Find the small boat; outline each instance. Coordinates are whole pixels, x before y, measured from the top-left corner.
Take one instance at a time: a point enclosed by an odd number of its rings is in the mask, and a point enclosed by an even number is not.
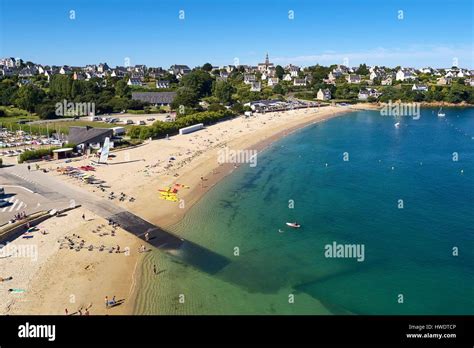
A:
[[[398,122],[394,124],[395,128],[399,128],[400,124],[400,122]]]
[[[302,226],[296,222],[287,222],[286,225],[293,228],[299,228]]]
[[[443,112],[442,111],[442,107],[441,107],[438,112],[437,115],[439,117],[445,117],[445,113]]]

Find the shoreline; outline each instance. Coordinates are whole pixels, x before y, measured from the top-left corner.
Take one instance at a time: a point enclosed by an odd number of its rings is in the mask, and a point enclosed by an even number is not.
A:
[[[178,214],[170,216],[162,216],[165,214],[159,214],[150,222],[154,223],[160,223],[160,227],[169,228],[182,220],[193,206],[199,202],[207,193],[215,187],[223,180],[239,169],[242,164],[238,164],[236,168],[232,163],[218,164],[217,161],[213,164],[210,159],[199,164],[205,174],[203,175],[206,179],[206,183],[203,188],[196,186],[185,195],[187,201],[185,208],[181,209]],[[286,130],[282,130],[243,148],[241,150],[254,150],[260,153],[272,146],[276,142],[313,124],[323,122],[331,119],[358,110],[350,109],[346,109],[325,115],[322,118],[310,119],[292,126]],[[177,181],[184,179],[186,181],[189,176],[190,172],[196,170],[194,169],[183,173]],[[215,173],[216,169],[220,172]]]

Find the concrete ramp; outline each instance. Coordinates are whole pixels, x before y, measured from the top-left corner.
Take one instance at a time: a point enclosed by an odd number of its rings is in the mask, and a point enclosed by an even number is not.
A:
[[[227,266],[231,262],[227,258],[201,246],[192,242],[183,239],[152,224],[145,220],[129,212],[121,212],[111,216],[112,221],[117,222],[124,229],[145,241],[145,234],[148,233],[149,237],[148,243],[161,250],[173,256],[184,263],[188,264],[204,272],[211,274],[215,274]]]

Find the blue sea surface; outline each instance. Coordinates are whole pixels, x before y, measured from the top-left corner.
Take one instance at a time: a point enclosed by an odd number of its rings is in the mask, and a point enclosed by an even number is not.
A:
[[[258,155],[258,164],[254,168],[243,165],[200,200],[171,231],[228,258],[231,262],[217,273],[207,274],[157,251],[145,259],[141,288],[137,303],[137,313],[210,314],[326,314],[326,310],[335,314],[474,314],[474,108],[447,108],[445,118],[437,117],[435,109],[424,108],[420,120],[382,116],[377,111],[359,111],[307,127],[277,142]],[[364,247],[363,260],[352,257],[326,257],[325,250],[334,243],[344,245],[354,244]],[[160,280],[150,274],[151,264],[157,264],[165,269]],[[186,293],[188,304],[178,305],[176,299],[180,293]],[[303,226],[299,229],[292,229],[285,225],[290,221],[297,221]],[[289,294],[294,296],[296,302],[289,304]]]

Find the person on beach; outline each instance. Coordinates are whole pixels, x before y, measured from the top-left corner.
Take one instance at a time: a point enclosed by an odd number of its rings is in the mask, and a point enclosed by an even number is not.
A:
[[[155,275],[157,274],[156,265],[153,265],[153,271]]]
[[[107,309],[109,305],[108,296],[105,297],[105,303]]]
[[[29,164],[27,167],[28,171],[32,170],[31,169],[31,166]]]
[[[145,240],[148,241],[149,241],[149,234],[147,231],[145,234]]]
[[[69,309],[65,308],[65,315],[68,315],[68,310]]]
[[[82,219],[85,220],[85,214],[82,214]]]

